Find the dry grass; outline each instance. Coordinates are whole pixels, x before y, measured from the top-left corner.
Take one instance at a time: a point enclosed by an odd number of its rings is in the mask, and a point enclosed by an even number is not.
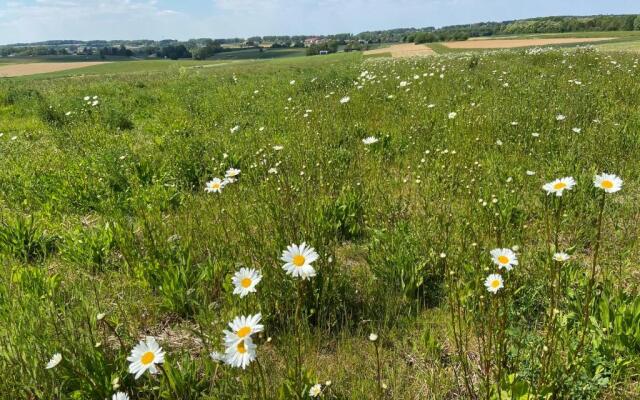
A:
[[[610,40],[613,38],[550,38],[548,39],[480,39],[455,42],[449,42],[444,44],[446,47],[454,49],[489,49],[512,48],[535,46],[557,45],[568,44],[597,42]]]
[[[86,67],[103,64],[104,62],[46,62],[44,63],[36,63],[14,64],[0,66],[0,77],[11,77],[31,75],[61,71]]]
[[[407,43],[403,44],[399,44],[367,51],[363,55],[370,55],[391,54],[391,56],[395,58],[399,57],[403,57],[426,56],[435,54],[435,52],[430,48],[424,45],[418,45],[411,43]]]

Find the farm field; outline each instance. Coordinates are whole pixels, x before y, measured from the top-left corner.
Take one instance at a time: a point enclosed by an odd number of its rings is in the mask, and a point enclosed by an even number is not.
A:
[[[637,399],[640,392],[640,242],[640,96],[638,54],[590,49],[520,49],[495,52],[455,53],[415,58],[367,58],[355,53],[267,60],[151,61],[117,62],[69,71],[0,80],[0,360],[2,397],[20,399],[106,399],[119,390],[136,399],[336,399]],[[236,367],[219,361],[231,341]],[[127,359],[133,352],[141,360],[135,368]]]
[[[179,71],[185,69],[199,69],[228,64],[232,61],[225,61],[207,60],[203,61],[189,60],[146,60],[142,61],[126,61],[95,63],[94,65],[62,70],[54,72],[46,72],[29,75],[14,77],[12,81],[21,80],[30,81],[34,79],[46,79],[88,75],[115,75],[123,73],[138,73],[142,74],[159,72],[174,71]],[[39,60],[32,63],[28,64],[14,63],[5,65],[4,67],[12,66],[16,68],[23,68],[17,65],[35,65],[40,64]]]
[[[426,45],[418,45],[411,43],[406,43],[402,44],[393,44],[387,47],[382,47],[371,50],[365,51],[364,56],[381,55],[389,55],[394,58],[411,57],[418,56],[433,55],[434,51]]]
[[[96,74],[104,74],[128,72],[151,72],[174,68],[197,68],[218,65],[224,62],[254,60],[265,60],[305,56],[304,49],[266,49],[262,51],[255,49],[246,49],[220,53],[206,60],[156,60],[152,59],[144,60],[133,60],[122,57],[114,57],[106,61],[80,61],[71,56],[63,57],[8,58],[0,60],[0,77],[14,77],[36,75],[40,78],[58,76],[58,77],[85,74],[89,75]]]
[[[299,57],[305,55],[305,48],[296,48],[292,49],[254,49],[238,50],[230,52],[217,53],[212,59],[217,60],[236,60],[259,59],[272,59],[292,57]]]
[[[604,51],[612,51],[616,52],[623,51],[637,52],[640,51],[640,40],[636,40],[634,41],[615,42],[611,43],[601,44],[597,46],[598,49]]]
[[[449,42],[443,44],[446,46],[455,49],[498,49],[523,47],[556,45],[577,44],[583,44],[592,43],[610,40],[611,38],[568,38],[550,38],[528,39],[520,39],[516,38],[506,39],[480,39],[456,42]]]
[[[48,63],[43,62],[41,63],[13,64],[4,65],[3,67],[0,63],[0,77],[12,77],[48,73],[87,67],[104,64],[101,62],[92,62]]]

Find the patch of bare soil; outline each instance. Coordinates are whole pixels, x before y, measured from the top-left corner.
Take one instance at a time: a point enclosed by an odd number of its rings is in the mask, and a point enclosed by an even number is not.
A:
[[[401,44],[394,45],[387,47],[371,50],[364,52],[364,55],[373,55],[389,53],[393,58],[400,57],[409,57],[431,55],[435,54],[432,49],[424,45],[418,45],[411,43],[407,43]]]
[[[44,62],[42,63],[11,64],[0,66],[0,77],[10,77],[23,76],[61,71],[86,67],[103,64],[106,62]]]

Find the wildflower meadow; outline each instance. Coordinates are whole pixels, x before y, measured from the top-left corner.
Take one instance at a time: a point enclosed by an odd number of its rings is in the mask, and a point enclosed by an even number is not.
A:
[[[15,399],[529,399],[640,399],[640,206],[640,55],[564,48],[445,54],[411,59],[378,58],[346,53],[317,57],[228,63],[209,68],[180,67],[157,71],[0,81],[0,369],[0,398]]]

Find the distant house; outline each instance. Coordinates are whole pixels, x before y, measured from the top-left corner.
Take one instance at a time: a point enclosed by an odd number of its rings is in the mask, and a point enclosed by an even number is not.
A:
[[[310,46],[322,43],[325,40],[317,37],[312,37],[310,38],[305,39],[304,43],[305,47],[310,47]]]
[[[329,54],[328,50],[320,50],[319,55],[327,55]]]

